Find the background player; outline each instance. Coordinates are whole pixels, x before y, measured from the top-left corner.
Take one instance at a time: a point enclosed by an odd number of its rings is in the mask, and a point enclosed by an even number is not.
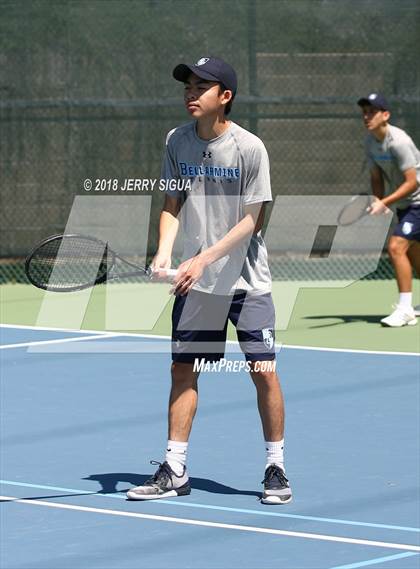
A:
[[[382,326],[397,327],[417,324],[416,315],[420,315],[420,306],[412,307],[412,266],[420,278],[420,153],[409,135],[401,129],[389,124],[390,113],[388,103],[383,95],[373,93],[358,100],[358,104],[362,109],[363,120],[368,132],[366,140],[366,153],[369,162],[372,192],[378,199],[372,206],[372,214],[380,213],[390,206],[395,206],[397,210],[398,222],[388,243],[388,251],[394,267],[399,291],[399,299],[391,315],[381,320]]]

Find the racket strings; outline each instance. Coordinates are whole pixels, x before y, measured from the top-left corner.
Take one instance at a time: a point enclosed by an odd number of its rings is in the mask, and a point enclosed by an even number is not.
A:
[[[367,214],[370,203],[370,198],[366,195],[361,195],[353,198],[351,202],[344,207],[339,216],[338,222],[341,226],[350,225],[357,221],[365,215]]]
[[[81,286],[103,280],[112,265],[112,259],[109,264],[107,250],[102,243],[78,237],[66,237],[49,241],[40,247],[31,258],[29,269],[32,279],[37,282],[57,289]]]

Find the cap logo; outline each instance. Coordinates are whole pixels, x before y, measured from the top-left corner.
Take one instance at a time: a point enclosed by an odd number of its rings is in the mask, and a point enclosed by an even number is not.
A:
[[[377,98],[377,94],[375,93],[373,93],[369,95],[368,98],[370,100],[375,100]]]
[[[207,58],[203,57],[205,58],[200,58],[195,65],[198,66],[204,65],[204,64],[208,62],[210,58]]]

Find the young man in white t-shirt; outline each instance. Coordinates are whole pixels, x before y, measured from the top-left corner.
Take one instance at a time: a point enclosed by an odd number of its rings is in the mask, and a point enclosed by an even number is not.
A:
[[[218,362],[224,355],[228,319],[233,323],[256,390],[267,455],[262,502],[281,505],[291,501],[292,493],[285,473],[283,453],[284,439],[284,403],[275,367],[262,365],[275,362],[274,324],[275,316],[266,248],[261,233],[265,203],[272,200],[267,152],[260,139],[227,118],[237,90],[236,73],[231,66],[219,58],[205,56],[192,65],[179,64],[173,71],[173,77],[185,85],[184,101],[187,111],[194,120],[171,131],[167,137],[162,177],[167,180],[188,181],[191,189],[175,188],[167,190],[163,209],[160,217],[158,250],[152,264],[155,272],[170,267],[173,246],[180,223],[177,217],[180,213],[184,240],[184,260],[178,269],[173,286],[176,295],[172,315],[172,385],[169,404],[168,442],[165,459],[154,475],[142,485],[127,491],[128,499],[144,500],[189,494],[191,490],[186,465],[188,441],[197,405],[199,372],[195,366],[196,361]],[[246,438],[237,442],[247,446]]]
[[[372,193],[379,199],[372,205],[371,214],[383,213],[389,206],[395,206],[398,220],[388,244],[388,251],[394,267],[399,291],[399,299],[391,315],[381,320],[382,326],[395,327],[415,325],[420,314],[420,306],[413,307],[412,292],[412,274],[413,268],[420,278],[420,153],[410,136],[403,130],[389,124],[390,112],[388,102],[382,94],[373,93],[358,100],[358,104],[361,108],[364,123],[368,131],[366,142],[366,152],[370,168]]]

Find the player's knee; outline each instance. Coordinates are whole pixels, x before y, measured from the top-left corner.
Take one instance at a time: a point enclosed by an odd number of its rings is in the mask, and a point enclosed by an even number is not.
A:
[[[391,239],[388,245],[388,252],[391,257],[395,257],[406,254],[407,252],[407,245],[404,241],[395,239]]]
[[[192,363],[176,362],[172,362],[171,371],[172,381],[178,384],[181,383],[192,384],[196,382],[197,377],[197,373],[194,371]]]
[[[389,242],[387,248],[388,253],[391,257],[395,255],[395,251],[396,251],[395,245],[391,242]]]
[[[278,378],[275,367],[276,363],[274,359],[273,361],[265,361],[253,362],[250,373],[253,381],[256,387],[263,386],[270,386],[278,383]]]

